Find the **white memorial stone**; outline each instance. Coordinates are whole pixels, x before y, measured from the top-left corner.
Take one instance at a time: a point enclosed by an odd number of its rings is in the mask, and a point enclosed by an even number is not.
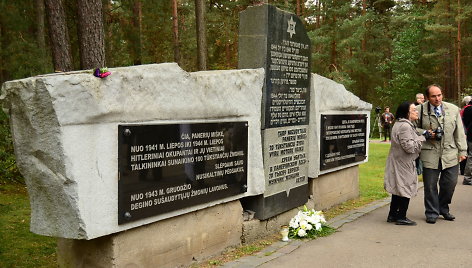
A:
[[[32,209],[31,229],[35,234],[76,239],[91,239],[132,228],[199,209],[253,195],[261,194],[264,189],[264,174],[262,160],[260,128],[262,87],[264,80],[264,69],[237,70],[188,73],[172,63],[116,68],[111,69],[111,75],[103,79],[94,77],[90,71],[83,71],[46,75],[6,82],[3,87],[1,99],[5,110],[9,113],[17,163],[26,180]],[[221,121],[248,121],[248,191],[244,194],[198,206],[151,217],[118,226],[118,124],[171,124],[213,122]]]
[[[363,101],[358,97],[349,91],[341,84],[317,74],[312,74],[311,81],[312,85],[310,95],[310,108],[309,145],[309,164],[308,177],[315,178],[321,174],[330,172],[341,169],[344,169],[350,166],[358,165],[360,163],[355,163],[343,166],[330,170],[320,172],[320,144],[321,114],[365,114],[367,117],[367,138],[369,137],[370,123],[370,112],[372,108],[372,104]],[[367,140],[366,146],[367,153],[369,144]],[[361,162],[368,162],[367,158]]]

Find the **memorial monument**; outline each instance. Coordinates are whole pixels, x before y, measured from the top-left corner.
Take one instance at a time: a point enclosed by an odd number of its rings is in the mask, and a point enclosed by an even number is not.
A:
[[[297,16],[266,4],[249,8],[241,13],[239,49],[240,70],[214,71],[187,73],[174,63],[154,64],[110,69],[112,74],[103,79],[95,78],[89,70],[45,75],[7,82],[2,86],[1,105],[9,114],[18,167],[25,178],[32,208],[31,231],[38,234],[58,237],[58,261],[60,266],[115,267],[170,267],[185,266],[218,254],[224,250],[278,231],[296,213],[297,207],[308,204],[322,210],[358,195],[358,164],[367,161],[370,105],[346,90],[343,85],[310,72],[310,43],[302,22]],[[256,219],[244,218],[243,210],[255,212]]]
[[[312,83],[310,103],[310,125],[309,144],[310,142],[308,176],[310,180],[310,193],[313,197],[316,210],[323,210],[359,196],[359,181],[358,165],[368,161],[367,153],[369,146],[368,140],[370,125],[370,113],[372,105],[361,100],[342,85],[331,80],[316,74],[312,74]]]
[[[242,201],[245,209],[255,211],[255,217],[259,219],[266,219],[306,203],[308,199],[307,154],[309,145],[307,137],[308,133],[310,94],[310,69],[311,57],[310,42],[302,22],[296,15],[283,11],[271,5],[263,5],[248,8],[240,14],[239,43],[239,69],[264,67],[266,74],[262,104],[262,132],[265,176],[265,190],[263,195],[249,198]]]

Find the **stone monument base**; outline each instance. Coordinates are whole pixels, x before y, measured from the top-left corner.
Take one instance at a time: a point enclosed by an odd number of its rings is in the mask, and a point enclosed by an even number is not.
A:
[[[325,210],[348,200],[359,197],[359,166],[358,165],[347,168],[319,176],[319,177],[310,180],[310,186],[309,184],[310,193],[314,196],[315,206],[314,204],[315,210]]]
[[[243,212],[239,201],[233,201],[176,217],[171,218],[130,230],[90,240],[76,240],[59,238],[58,243],[58,261],[59,267],[173,267],[188,266],[194,262],[203,260],[219,254],[226,248],[240,246],[241,242],[243,218]]]

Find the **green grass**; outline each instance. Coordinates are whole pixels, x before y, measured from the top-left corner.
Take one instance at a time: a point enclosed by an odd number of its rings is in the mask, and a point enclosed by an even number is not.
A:
[[[0,267],[29,267],[33,268],[42,267],[56,267],[56,239],[54,238],[41,236],[34,234],[29,231],[30,221],[30,207],[28,198],[26,192],[25,186],[21,184],[10,184],[0,183]]]
[[[369,162],[359,165],[359,182],[360,198],[364,199],[368,202],[384,198],[388,196],[387,192],[383,189],[384,179],[384,171],[387,157],[390,147],[390,143],[369,143]]]
[[[384,172],[386,161],[390,147],[390,143],[369,143],[369,158],[367,163],[359,165],[359,198],[347,201],[324,212],[325,216],[329,219],[353,209],[355,209],[366,205],[374,201],[388,197],[388,193],[385,191],[383,186],[384,182]]]

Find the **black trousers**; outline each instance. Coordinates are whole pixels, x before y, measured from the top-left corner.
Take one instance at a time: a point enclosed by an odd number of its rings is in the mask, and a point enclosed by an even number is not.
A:
[[[399,195],[392,195],[392,199],[390,205],[390,207],[389,216],[398,219],[405,219],[409,204],[410,200],[410,198],[398,196]]]
[[[436,218],[440,215],[445,214],[449,212],[449,204],[451,203],[453,195],[457,182],[459,169],[459,165],[444,169],[441,169],[441,163],[440,161],[438,169],[423,168],[424,193],[425,215],[428,218]]]
[[[386,141],[388,136],[389,141],[390,139],[391,141],[391,125],[389,124],[385,124],[384,126],[383,124],[384,140],[385,141]]]

